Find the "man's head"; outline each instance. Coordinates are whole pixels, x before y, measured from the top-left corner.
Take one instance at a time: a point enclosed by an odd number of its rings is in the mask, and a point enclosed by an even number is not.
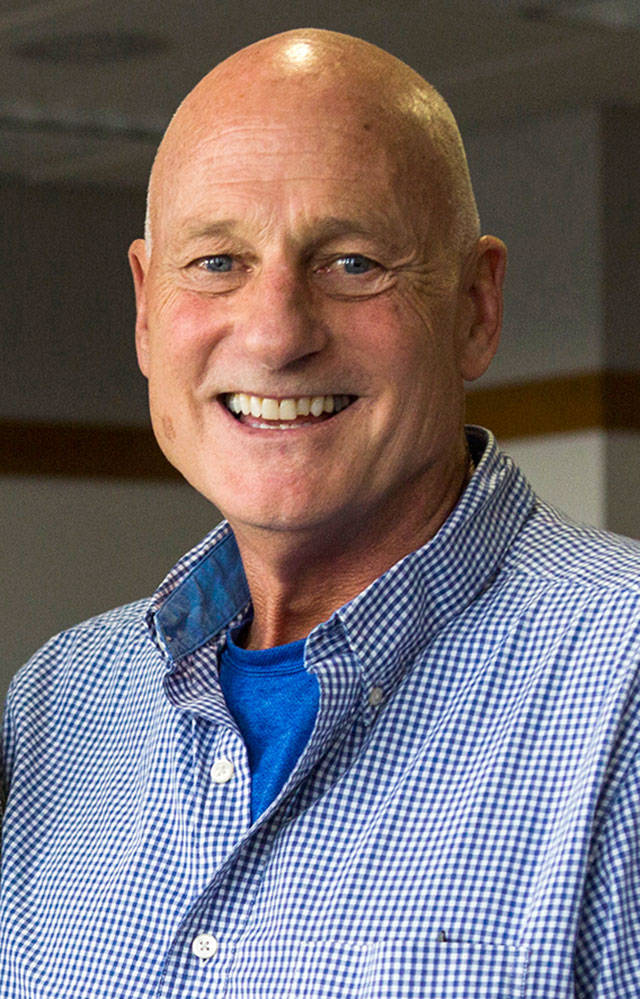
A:
[[[149,380],[152,421],[161,447],[186,477],[227,515],[236,529],[354,532],[402,517],[424,519],[447,491],[459,489],[464,470],[463,380],[479,377],[494,354],[500,323],[504,248],[496,238],[479,236],[478,220],[461,141],[450,110],[434,89],[400,61],[365,42],[327,31],[301,30],[269,38],[237,53],[206,76],[179,107],[160,146],[149,185],[147,239],[135,241],[130,252],[138,300],[137,346],[141,368]],[[313,417],[322,396],[340,413]],[[252,396],[255,416],[234,412]]]

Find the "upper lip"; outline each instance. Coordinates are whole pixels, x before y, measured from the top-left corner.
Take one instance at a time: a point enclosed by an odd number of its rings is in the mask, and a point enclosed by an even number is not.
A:
[[[262,400],[267,399],[271,399],[281,402],[285,400],[295,400],[320,398],[330,396],[337,398],[343,397],[348,398],[350,403],[354,402],[358,397],[353,393],[335,391],[323,391],[319,390],[283,393],[255,392],[239,389],[241,390],[232,390],[220,393],[218,397],[225,405],[232,396],[243,395],[249,397],[255,397]]]

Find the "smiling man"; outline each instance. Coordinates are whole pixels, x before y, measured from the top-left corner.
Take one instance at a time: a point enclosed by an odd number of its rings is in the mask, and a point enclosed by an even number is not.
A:
[[[459,130],[442,98],[409,67],[363,41],[328,32],[302,29],[259,42],[217,66],[181,104],[160,146],[150,179],[146,235],[129,249],[138,309],[136,340],[156,435],[169,460],[227,519],[174,567],[152,598],[102,616],[55,638],[17,675],[6,712],[0,994],[21,999],[366,997],[622,999],[640,994],[640,791],[639,756],[640,554],[635,544],[570,524],[539,500],[487,430],[463,427],[463,383],[483,374],[498,346],[506,249],[498,238],[481,234]]]

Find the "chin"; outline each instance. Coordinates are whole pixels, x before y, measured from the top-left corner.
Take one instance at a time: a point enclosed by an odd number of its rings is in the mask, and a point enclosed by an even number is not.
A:
[[[347,497],[327,495],[326,480],[322,476],[274,475],[272,471],[265,471],[264,475],[257,474],[257,469],[246,469],[244,474],[238,468],[228,470],[226,474],[212,476],[209,468],[205,474],[185,476],[192,486],[216,506],[230,523],[277,531],[312,529],[340,518],[340,512],[347,504]]]
[[[330,504],[316,505],[311,502],[304,502],[304,497],[297,497],[295,503],[290,502],[292,498],[290,494],[279,503],[272,497],[266,497],[262,500],[254,495],[251,502],[239,503],[237,496],[233,498],[210,494],[206,497],[214,503],[233,527],[276,532],[309,532],[321,530],[326,533],[329,525],[335,525],[340,518],[338,509],[334,509]]]
[[[226,518],[232,526],[236,525],[254,529],[275,532],[306,532],[321,528],[326,530],[327,514],[315,513],[307,509],[301,510],[294,510],[290,509],[278,510],[272,507],[268,509],[240,509],[236,508],[225,513]]]

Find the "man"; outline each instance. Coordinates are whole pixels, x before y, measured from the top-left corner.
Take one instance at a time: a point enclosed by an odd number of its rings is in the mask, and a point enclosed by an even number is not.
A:
[[[639,876],[639,551],[634,544],[571,525],[541,503],[487,431],[463,428],[463,382],[482,375],[497,348],[505,246],[480,232],[462,145],[443,99],[413,71],[366,42],[309,29],[269,38],[235,55],[204,78],[177,111],[159,150],[150,181],[146,240],[133,242],[130,255],[137,296],[137,351],[149,388],[153,427],[168,458],[228,519],[177,565],[151,599],[97,618],[52,640],[13,681],[5,725],[6,804],[3,859],[0,994],[19,998],[265,997],[638,997]]]

